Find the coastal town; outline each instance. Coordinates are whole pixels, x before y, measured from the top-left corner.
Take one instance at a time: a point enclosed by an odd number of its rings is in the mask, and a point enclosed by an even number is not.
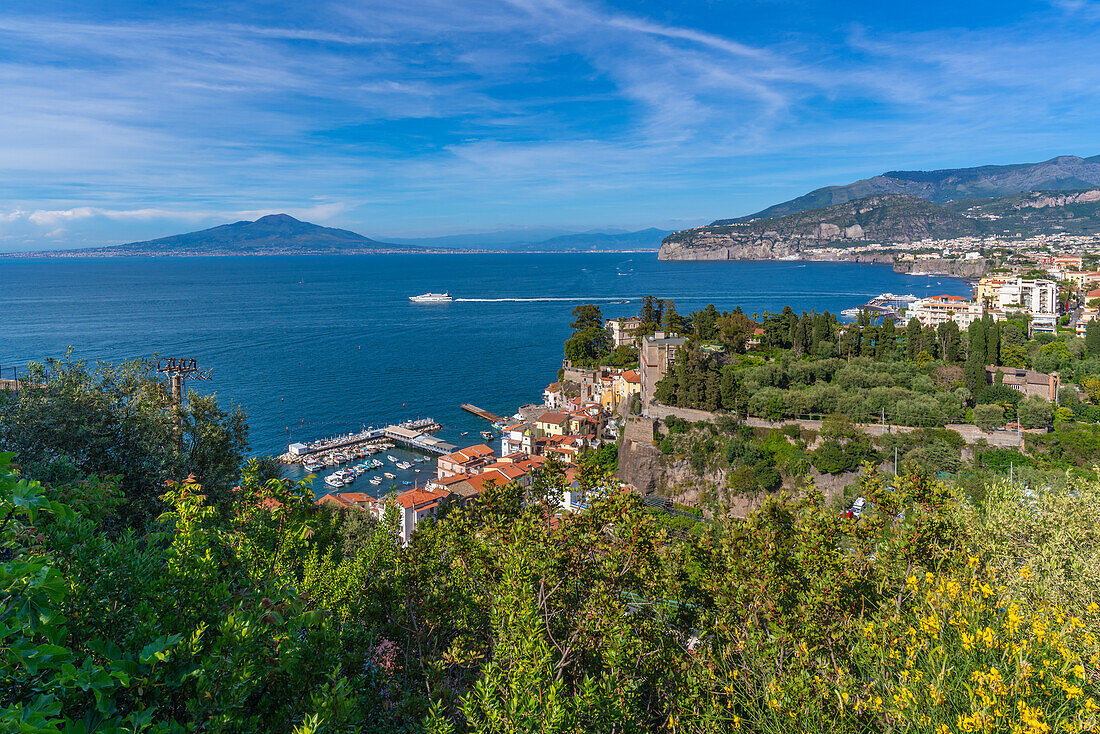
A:
[[[561,496],[560,512],[573,513],[586,509],[588,498],[577,482],[582,460],[601,447],[617,448],[631,414],[648,414],[658,406],[658,383],[669,373],[689,338],[673,331],[649,330],[640,316],[603,320],[608,350],[628,350],[635,367],[581,366],[565,358],[558,379],[546,387],[538,404],[523,406],[507,419],[468,405],[462,407],[490,421],[492,430],[481,432],[485,441],[458,448],[431,435],[440,427],[429,418],[310,444],[292,444],[283,459],[315,472],[347,462],[350,466],[326,477],[317,504],[362,510],[380,519],[391,506],[398,512],[400,541],[408,544],[419,522],[451,504],[467,505],[490,487],[513,483],[528,488],[535,474],[550,461],[564,468],[566,486]],[[885,294],[871,303],[889,303],[877,310],[850,309],[873,319],[897,319],[901,325],[914,319],[921,327],[935,330],[950,322],[964,333],[974,324],[1021,319],[1026,322],[1029,336],[1062,332],[1083,337],[1100,310],[1100,271],[1096,268],[1095,238],[1086,243],[1071,242],[1078,250],[1067,252],[1065,241],[1054,255],[1047,240],[1039,250],[1018,250],[1012,258],[972,282],[972,296],[936,295],[918,299]],[[1033,395],[1055,403],[1062,385],[1058,375],[1023,369],[999,375],[1000,367],[986,366],[988,382],[999,381],[1024,395]],[[398,483],[379,458],[355,465],[356,460],[387,451],[397,442],[425,455],[408,461],[386,456],[396,467],[430,474]],[[982,260],[969,242],[908,258]],[[389,483],[391,491],[359,492],[350,487],[357,478],[371,472],[370,485]],[[750,349],[765,337],[764,324],[754,323],[744,345]],[[621,480],[601,491],[636,488]],[[435,454],[434,467],[423,465]]]

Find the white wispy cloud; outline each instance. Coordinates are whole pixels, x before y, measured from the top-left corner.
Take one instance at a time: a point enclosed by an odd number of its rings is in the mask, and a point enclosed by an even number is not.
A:
[[[0,227],[37,236],[64,226],[70,238],[112,222],[127,236],[156,227],[222,221],[280,211],[366,231],[422,228],[424,216],[443,227],[475,217],[490,227],[537,221],[544,223],[633,221],[662,206],[661,220],[739,214],[816,186],[897,167],[1015,161],[1044,152],[1096,154],[1094,130],[1100,127],[1100,22],[1094,2],[1055,1],[1048,10],[983,28],[947,28],[905,33],[858,25],[842,14],[824,15],[818,35],[730,31],[723,24],[677,23],[675,6],[658,18],[592,0],[353,1],[318,3],[293,20],[245,4],[229,23],[181,13],[128,21],[0,10],[0,98],[10,101],[0,118]]]

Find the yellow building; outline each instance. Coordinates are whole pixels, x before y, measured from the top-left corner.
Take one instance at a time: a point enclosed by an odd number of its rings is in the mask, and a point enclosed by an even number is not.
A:
[[[567,416],[561,413],[553,412],[548,412],[540,416],[535,423],[536,433],[538,437],[552,437],[565,435],[569,420]]]
[[[1004,277],[986,276],[980,279],[976,289],[975,299],[979,304],[986,305],[997,305],[1001,287],[1008,283],[1009,279]]]

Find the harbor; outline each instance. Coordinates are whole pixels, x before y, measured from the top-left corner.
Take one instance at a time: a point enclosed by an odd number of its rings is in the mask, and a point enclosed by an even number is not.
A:
[[[309,443],[291,443],[280,459],[286,464],[317,464],[316,459],[332,458],[340,454],[357,456],[377,453],[399,444],[435,455],[443,455],[453,451],[458,447],[431,435],[442,427],[433,418],[420,418],[382,427],[369,427],[359,432],[323,439]]]

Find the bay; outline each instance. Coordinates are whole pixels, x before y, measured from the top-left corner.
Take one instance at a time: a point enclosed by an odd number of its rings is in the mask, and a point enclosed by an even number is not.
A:
[[[543,387],[556,378],[573,308],[582,303],[597,302],[607,317],[636,314],[643,294],[674,299],[681,315],[711,303],[726,311],[740,305],[747,314],[793,309],[839,312],[882,292],[969,295],[969,286],[957,278],[898,275],[889,267],[843,263],[763,262],[660,262],[653,254],[505,254],[212,258],[0,259],[1,369],[10,378],[13,366],[63,355],[71,345],[77,358],[116,360],[154,355],[195,358],[200,367],[212,369],[214,380],[190,385],[247,409],[254,453],[281,453],[290,441],[309,440],[418,416],[431,416],[444,425],[440,437],[463,446],[474,442],[486,423],[458,408],[465,401],[506,416],[521,404],[540,401]],[[413,304],[407,297],[429,291],[448,291],[457,299],[451,304]]]

